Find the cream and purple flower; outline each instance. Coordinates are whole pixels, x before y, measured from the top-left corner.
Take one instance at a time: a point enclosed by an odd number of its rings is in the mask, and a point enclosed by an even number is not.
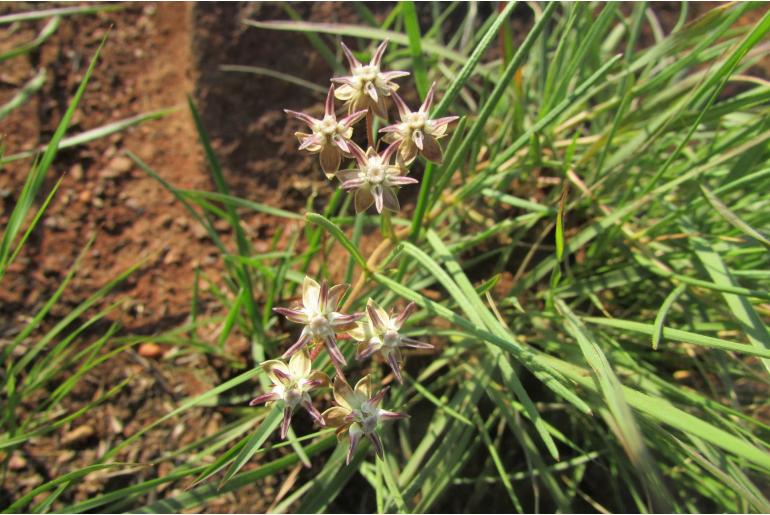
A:
[[[281,438],[285,439],[289,428],[293,413],[298,405],[301,405],[320,426],[325,426],[325,420],[313,405],[309,393],[313,389],[329,385],[329,378],[324,372],[311,370],[312,363],[306,351],[303,350],[294,354],[289,361],[288,365],[282,360],[267,360],[260,365],[268,375],[273,384],[270,391],[257,397],[250,402],[250,407],[266,402],[268,406],[276,402],[281,402],[284,407],[283,419],[280,431]]]
[[[352,113],[338,121],[334,109],[334,87],[330,86],[325,103],[325,111],[323,119],[317,119],[306,114],[286,109],[283,111],[307,124],[313,133],[296,132],[295,135],[300,143],[299,150],[305,151],[311,154],[319,154],[321,167],[329,179],[333,178],[341,163],[342,157],[352,157],[349,148],[353,131],[353,125],[366,115],[366,109]]]
[[[358,169],[344,170],[337,172],[337,176],[341,182],[341,187],[347,191],[355,191],[355,209],[357,213],[364,211],[374,203],[378,213],[385,209],[393,211],[399,211],[400,207],[396,193],[399,187],[408,184],[416,184],[418,180],[403,175],[407,171],[398,165],[390,164],[391,158],[400,144],[396,142],[387,147],[380,155],[370,146],[365,154],[362,149],[355,144],[351,144],[350,148],[358,166]]]
[[[320,285],[313,279],[306,276],[303,282],[302,304],[291,308],[277,307],[272,309],[293,322],[305,325],[299,338],[283,355],[284,359],[291,356],[301,349],[311,344],[324,344],[338,375],[344,377],[342,369],[347,363],[337,344],[336,333],[344,332],[354,327],[356,321],[363,317],[364,313],[357,313],[346,315],[336,311],[341,298],[349,286],[344,284],[336,285],[330,288],[325,280]]]
[[[446,136],[448,125],[459,118],[458,116],[451,116],[434,119],[429,119],[429,111],[433,102],[436,83],[434,82],[417,112],[412,112],[398,94],[394,92],[392,96],[400,117],[400,122],[380,129],[380,132],[385,134],[384,139],[387,143],[400,142],[399,153],[400,160],[406,165],[410,164],[420,153],[427,159],[439,164],[443,158],[443,153],[438,140]]]
[[[378,352],[385,358],[399,383],[404,383],[401,374],[402,357],[400,348],[430,349],[434,346],[400,334],[400,330],[415,308],[415,303],[410,303],[399,315],[394,313],[390,315],[371,298],[367,301],[367,317],[359,322],[357,327],[349,332],[350,336],[359,342],[357,352],[357,360],[365,359]]]
[[[335,91],[336,98],[346,102],[350,113],[363,109],[369,109],[382,118],[387,118],[386,98],[398,89],[398,85],[392,80],[409,75],[407,71],[396,71],[382,72],[380,66],[388,41],[384,40],[377,48],[369,64],[365,66],[357,59],[346,45],[342,43],[342,48],[350,66],[350,75],[330,79],[341,84]]]
[[[377,394],[373,395],[370,376],[367,375],[358,382],[353,390],[341,377],[335,377],[333,391],[336,406],[325,411],[322,415],[327,426],[337,428],[336,435],[341,440],[347,434],[349,438],[349,446],[345,464],[349,463],[362,437],[366,436],[372,444],[378,457],[383,460],[384,454],[382,442],[377,432],[378,427],[381,421],[406,418],[408,415],[385,410],[378,407],[385,395],[387,388],[380,390]]]

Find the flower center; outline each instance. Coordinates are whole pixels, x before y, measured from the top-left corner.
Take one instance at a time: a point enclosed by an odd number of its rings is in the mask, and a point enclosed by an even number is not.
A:
[[[324,316],[319,314],[311,318],[309,325],[310,330],[314,337],[322,337],[326,335],[329,329],[328,319]]]
[[[374,82],[376,78],[380,71],[378,66],[366,65],[354,70],[354,76],[356,76],[361,86],[368,82]]]
[[[329,137],[333,135],[337,130],[337,122],[335,118],[331,116],[325,116],[320,125],[319,129],[325,136]]]
[[[394,329],[389,329],[384,333],[383,338],[383,342],[384,346],[393,348],[398,347],[401,342],[401,338],[397,331],[393,330]]]
[[[365,433],[371,433],[375,431],[377,426],[378,421],[377,408],[372,406],[367,402],[367,403],[362,404],[359,411],[360,423]]]
[[[301,398],[301,394],[293,383],[289,388],[286,389],[283,395],[283,399],[285,403],[288,407],[292,407],[296,406],[299,402]]]
[[[406,122],[409,128],[413,130],[417,130],[422,129],[425,125],[426,118],[424,114],[419,112],[413,112],[408,114],[406,118]]]
[[[381,162],[378,158],[373,158],[368,160],[366,172],[366,179],[369,183],[374,184],[381,184],[385,180],[386,176],[386,168]]]

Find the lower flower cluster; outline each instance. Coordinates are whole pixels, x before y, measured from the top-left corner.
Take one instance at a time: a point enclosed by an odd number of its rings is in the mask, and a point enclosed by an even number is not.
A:
[[[261,364],[272,383],[271,390],[250,401],[252,406],[264,403],[282,405],[284,414],[280,432],[282,438],[286,438],[293,414],[298,406],[302,406],[320,427],[337,427],[337,438],[349,437],[347,464],[364,435],[372,444],[378,457],[383,458],[383,447],[378,432],[380,422],[393,419],[406,418],[407,415],[379,408],[388,390],[384,387],[375,393],[370,375],[365,375],[352,389],[342,371],[347,362],[338,345],[337,335],[346,333],[358,343],[356,356],[359,361],[380,354],[390,366],[397,381],[403,383],[401,371],[403,360],[400,348],[431,349],[432,345],[418,341],[400,334],[402,327],[416,307],[412,302],[402,312],[390,315],[372,299],[368,299],[365,313],[342,314],[336,310],[348,285],[337,285],[330,288],[325,281],[320,284],[308,276],[304,278],[301,304],[289,308],[279,307],[273,309],[290,321],[304,326],[297,341],[285,352],[281,360],[268,360]],[[309,392],[326,387],[333,384],[333,396],[336,405],[320,413],[313,403]],[[312,369],[314,359],[325,348],[336,373],[332,383],[325,372]]]

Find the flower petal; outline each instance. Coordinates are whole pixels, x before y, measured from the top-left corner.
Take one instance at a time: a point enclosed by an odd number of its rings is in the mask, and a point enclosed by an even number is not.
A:
[[[441,148],[438,143],[436,139],[432,136],[426,135],[423,141],[423,146],[422,153],[427,159],[436,163],[441,163],[443,157]]]
[[[410,417],[405,414],[380,409],[378,413],[378,417],[383,420],[390,420],[405,419]]]
[[[351,179],[346,181],[341,184],[341,188],[346,191],[359,190],[366,182],[366,180],[358,177]]]
[[[321,148],[320,157],[320,163],[322,169],[329,179],[333,178],[335,173],[339,168],[341,161],[341,155],[339,150],[332,145],[326,144]]]
[[[371,193],[368,189],[358,189],[355,194],[355,209],[356,213],[365,212],[374,202],[374,198]]]
[[[311,338],[310,332],[305,328],[296,342],[286,350],[282,357],[284,359],[291,357],[295,353],[310,342]]]
[[[357,382],[354,388],[354,392],[360,395],[365,399],[369,399],[371,396],[371,375],[366,375],[361,379]]]
[[[384,459],[384,452],[382,442],[379,436],[375,431],[371,433],[367,433],[367,436],[372,444],[373,447],[378,458],[382,460]]]
[[[377,332],[382,333],[387,329],[386,325],[388,318],[386,313],[373,299],[369,298],[367,301],[366,311],[369,319],[373,327]]]
[[[382,41],[376,50],[369,64],[375,66],[380,66],[381,61],[388,44],[390,40],[386,39]]]
[[[294,134],[296,135],[300,141],[300,144],[297,150],[304,151],[313,153],[319,150],[322,143],[322,139],[320,135],[316,134],[308,135],[298,132]]]
[[[419,150],[423,150],[423,132],[420,130],[416,130],[412,132],[412,138],[411,138],[414,144]]]
[[[390,353],[388,355],[387,360],[390,367],[393,372],[396,379],[400,384],[403,384],[403,379],[401,373],[401,369],[400,371],[401,366],[397,359],[396,353]]]
[[[399,186],[411,184],[415,184],[419,182],[417,179],[411,177],[403,176],[394,176],[389,178],[389,183],[394,186]]]
[[[334,143],[342,152],[346,153],[350,153],[349,146],[347,140],[339,134],[335,134],[332,138]]]
[[[355,403],[355,396],[354,392],[348,383],[343,379],[336,376],[333,385],[333,396],[336,403],[341,407],[346,409],[345,417],[352,409],[351,402]]]
[[[408,337],[402,336],[401,339],[405,347],[413,348],[418,349],[432,349],[435,347],[431,344],[427,343],[416,340]]]
[[[348,432],[350,440],[349,445],[348,452],[346,456],[346,465],[350,465],[349,464],[363,434],[361,430],[358,426],[358,424],[352,424]]]
[[[305,409],[319,426],[323,427],[326,425],[324,419],[312,403],[308,400],[303,400],[302,405]]]
[[[383,202],[384,208],[394,212],[399,212],[400,208],[399,202],[396,194],[393,188],[389,187],[383,187]]]
[[[371,81],[367,81],[364,86],[364,90],[365,92],[374,102],[378,102],[379,97],[377,92],[377,88],[375,86]]]
[[[284,109],[284,112],[289,115],[305,123],[311,127],[320,121],[304,113],[299,112],[287,109]]]
[[[400,96],[394,92],[390,95],[396,106],[401,120],[405,121],[407,116],[411,113],[411,111]]]
[[[318,302],[320,289],[320,285],[313,279],[306,275],[303,281],[303,304],[306,311],[310,312],[317,311],[319,306]]]
[[[436,82],[434,81],[431,86],[428,92],[424,101],[419,110],[420,112],[424,113],[428,113],[433,102],[434,96],[434,91],[436,86]]]
[[[358,347],[356,358],[359,360],[363,360],[368,358],[382,348],[382,344],[379,340],[373,339],[369,339],[368,342]]]
[[[325,345],[330,357],[338,372],[341,368],[343,366],[347,365],[347,363],[344,356],[339,349],[336,343],[336,339],[332,333],[324,338]]]
[[[351,155],[352,153],[357,162],[359,166],[363,168],[367,165],[367,159],[366,154],[356,143],[351,141],[349,145],[349,148]]]
[[[336,285],[329,289],[328,299],[327,304],[328,311],[332,311],[336,309],[342,296],[346,292],[350,285],[344,283]]]
[[[335,116],[334,103],[334,86],[331,84],[325,101],[325,116]]]
[[[283,419],[281,424],[280,435],[281,439],[286,439],[287,435],[290,425],[292,417],[293,409],[287,406],[284,410],[284,414]]]
[[[289,361],[288,368],[294,378],[306,378],[311,371],[312,363],[306,350],[304,348],[303,350],[294,354]]]
[[[307,323],[307,318],[303,310],[281,307],[274,307],[273,311],[285,317],[290,321],[297,323],[303,324]]]
[[[378,184],[372,187],[371,192],[374,199],[376,209],[378,213],[381,213],[383,209],[384,203],[382,190],[382,186]]]
[[[355,93],[356,90],[348,83],[351,82],[351,78],[347,77],[340,77],[331,79],[332,81],[337,82],[343,84],[335,89],[334,94],[336,99],[343,101],[347,101],[351,99]]]
[[[282,361],[273,359],[264,362],[260,364],[261,368],[266,372],[273,383],[277,385],[284,384],[290,380],[290,375],[291,375],[289,367]]]
[[[343,118],[340,122],[343,126],[347,127],[351,127],[352,125],[356,123],[360,120],[367,114],[367,110],[363,109],[365,110],[360,110],[352,113]]]
[[[396,329],[400,329],[405,322],[411,315],[415,310],[417,306],[414,302],[410,302],[399,315],[394,318],[393,322]]]
[[[324,421],[326,426],[331,427],[338,427],[342,426],[346,423],[345,419],[350,412],[350,410],[343,407],[337,406],[330,408],[323,412],[322,417]]]
[[[406,71],[389,71],[380,73],[380,77],[383,81],[388,82],[393,80],[397,78],[404,77],[410,75],[410,73]]]
[[[250,401],[249,406],[256,406],[256,405],[277,400],[280,398],[277,393],[271,392],[267,392],[269,393],[264,393],[258,396]]]
[[[362,65],[354,55],[350,49],[342,42],[340,42],[344,54],[348,62],[351,69],[354,68],[361,67]]]

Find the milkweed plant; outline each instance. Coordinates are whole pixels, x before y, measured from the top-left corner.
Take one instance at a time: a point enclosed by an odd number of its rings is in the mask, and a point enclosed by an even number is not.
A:
[[[377,430],[382,421],[406,418],[408,414],[389,411],[380,407],[386,397],[387,387],[374,393],[371,375],[363,376],[352,389],[344,372],[348,363],[338,347],[340,334],[358,342],[357,360],[362,362],[377,354],[383,357],[398,382],[402,384],[403,348],[432,349],[432,345],[400,334],[400,330],[416,306],[411,302],[399,313],[389,315],[374,299],[368,298],[365,312],[344,314],[336,310],[349,285],[342,284],[331,286],[307,276],[303,280],[301,303],[291,307],[274,307],[274,312],[303,327],[297,339],[282,355],[288,362],[272,359],[260,364],[273,382],[271,390],[253,399],[250,405],[279,403],[282,407],[281,438],[286,438],[295,408],[301,405],[318,426],[336,427],[338,438],[350,440],[345,463],[350,461],[362,437],[371,441],[377,457],[383,458],[385,452]],[[399,211],[398,191],[404,186],[417,184],[418,180],[407,175],[418,154],[438,164],[443,159],[439,140],[447,135],[450,124],[459,118],[454,115],[431,120],[430,109],[434,99],[436,84],[432,85],[419,109],[413,112],[396,92],[400,87],[394,80],[410,75],[408,71],[383,71],[381,65],[389,41],[385,40],[379,44],[369,64],[363,65],[343,42],[341,46],[350,67],[350,75],[333,78],[325,100],[323,119],[317,119],[305,113],[284,109],[288,115],[306,124],[312,133],[296,132],[300,151],[318,155],[321,168],[328,179],[338,178],[341,189],[353,193],[356,213],[362,213],[374,205],[378,214]],[[320,414],[309,393],[332,384],[322,370],[311,370],[311,356],[317,357],[322,350],[326,351],[335,371],[333,386],[334,405]],[[397,110],[399,121],[381,128],[382,139],[375,139],[372,126],[375,116],[387,121],[392,106]],[[354,141],[355,129],[364,120],[368,148],[364,150]],[[338,120],[334,99],[342,100],[348,114]],[[340,169],[346,159],[354,161],[354,168]]]

